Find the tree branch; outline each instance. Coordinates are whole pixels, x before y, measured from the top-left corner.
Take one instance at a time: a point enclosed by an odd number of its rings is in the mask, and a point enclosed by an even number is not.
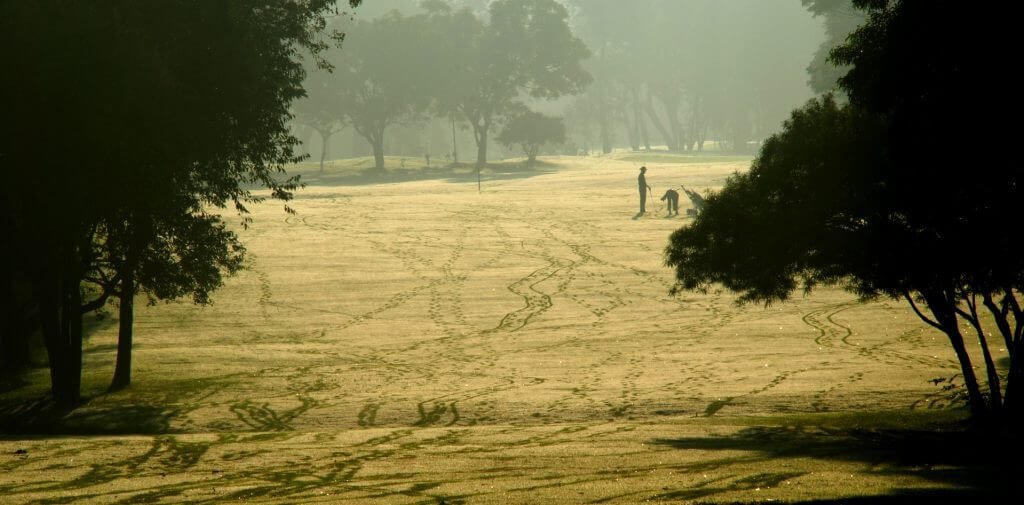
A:
[[[1007,319],[1008,309],[1008,304],[1004,301],[1002,309],[996,305],[990,293],[983,293],[983,303],[992,315],[997,327],[1002,335],[1008,352],[1013,360],[1014,357],[1013,338],[1013,333],[1010,327]]]
[[[904,290],[903,295],[919,318],[928,324],[944,332],[944,329],[939,323],[934,321],[923,314],[919,309],[916,304],[913,300],[908,290]]]

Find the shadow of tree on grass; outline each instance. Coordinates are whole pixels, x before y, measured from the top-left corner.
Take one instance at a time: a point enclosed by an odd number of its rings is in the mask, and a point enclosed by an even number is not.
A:
[[[0,406],[0,433],[11,435],[27,435],[50,436],[79,435],[163,434],[169,432],[171,420],[179,414],[177,410],[161,407],[142,405],[129,405],[105,408],[62,409],[57,407],[49,396],[37,399]]]
[[[680,449],[711,451],[753,451],[755,460],[769,462],[776,459],[803,457],[825,460],[862,462],[870,466],[869,472],[876,475],[913,477],[933,482],[945,489],[896,489],[885,495],[796,502],[804,505],[847,504],[923,504],[1010,503],[1024,497],[1024,489],[1016,480],[1024,468],[1020,456],[1021,442],[1004,435],[996,436],[992,430],[959,424],[935,428],[888,429],[834,428],[823,426],[752,426],[730,436],[657,439],[653,443]],[[803,474],[769,472],[730,482],[710,482],[705,486],[661,494],[657,499],[698,500],[725,492],[774,486]]]
[[[453,165],[411,168],[410,169],[390,168],[381,171],[370,169],[357,172],[331,173],[304,173],[302,179],[305,184],[323,186],[354,186],[435,180],[456,183],[475,183],[477,179],[477,169],[471,165],[460,164]],[[557,170],[558,165],[541,161],[537,161],[532,167],[524,163],[513,163],[509,162],[490,164],[482,170],[481,177],[482,182],[488,182],[528,178],[553,173]]]

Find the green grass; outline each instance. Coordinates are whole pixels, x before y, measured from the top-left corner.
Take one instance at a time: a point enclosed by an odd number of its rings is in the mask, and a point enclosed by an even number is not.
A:
[[[969,412],[965,409],[952,409],[930,410],[863,411],[786,414],[764,416],[735,416],[722,418],[722,424],[733,425],[766,426],[784,426],[797,428],[818,427],[839,430],[859,430],[866,429],[889,430],[919,430],[924,431],[949,429],[961,426],[969,420]],[[716,418],[706,418],[709,422],[714,423]]]
[[[690,154],[663,152],[647,152],[645,153],[631,153],[618,157],[622,161],[646,163],[684,164],[707,163],[730,163],[751,161],[754,157],[747,155],[719,155],[697,154]]]

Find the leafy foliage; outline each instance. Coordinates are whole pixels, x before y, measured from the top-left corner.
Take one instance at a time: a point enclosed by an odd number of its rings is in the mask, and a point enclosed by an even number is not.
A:
[[[858,1],[869,9],[867,22],[832,54],[836,62],[852,68],[839,82],[851,103],[839,107],[831,97],[816,100],[794,113],[782,132],[768,140],[748,173],[732,177],[692,226],[673,233],[665,261],[676,268],[679,289],[705,289],[717,283],[740,293],[740,301],[769,303],[786,299],[798,287],[808,290],[821,283],[841,284],[864,297],[885,296],[905,299],[923,320],[947,334],[960,363],[971,406],[976,413],[1022,413],[1017,388],[1021,384],[1024,322],[1019,300],[1024,278],[1022,233],[1008,225],[1023,194],[1020,168],[989,154],[949,148],[964,140],[956,125],[994,123],[995,109],[979,105],[987,85],[976,78],[985,68],[975,55],[1000,48],[985,32],[952,41],[946,35],[972,16],[950,2]],[[965,321],[978,337],[988,385],[987,394],[981,392],[959,323]],[[983,310],[994,323],[1011,360],[1007,371],[999,369],[992,354]],[[981,18],[968,25],[982,31]]]
[[[338,123],[349,125],[373,147],[377,170],[383,170],[385,132],[388,126],[405,123],[419,118],[430,104],[433,88],[426,85],[420,78],[432,71],[428,66],[434,48],[425,33],[421,17],[405,17],[396,11],[371,21],[360,21],[348,28],[344,47],[336,47],[324,53],[324,58],[332,67],[331,71],[311,70],[310,77],[313,101],[300,102],[300,111],[317,110],[305,113],[307,117],[322,118],[318,121],[326,124],[328,118],[337,118]]]
[[[567,116],[572,131],[588,142],[595,136],[607,154],[616,143],[615,135],[624,130],[634,150],[663,144],[673,151],[703,150],[705,140],[712,138],[727,142],[729,150],[746,151],[747,141],[764,138],[786,118],[790,109],[810,97],[802,70],[806,63],[800,55],[812,50],[807,41],[819,36],[819,28],[796,3],[655,0],[624,2],[617,0],[568,0],[574,8],[574,27],[594,54],[586,64],[595,81],[578,100],[579,113]]]
[[[472,126],[477,146],[477,167],[486,165],[488,137],[491,127],[507,115],[522,110],[521,95],[526,94],[535,98],[552,99],[581,92],[591,79],[581,62],[590,55],[589,50],[572,32],[568,23],[568,11],[559,3],[552,0],[498,0],[489,4],[489,20],[487,24],[464,11],[451,12],[440,9],[433,11],[431,19],[439,25],[453,29],[438,42],[444,47],[459,48],[451,57],[452,67],[447,75],[448,84],[438,97],[441,110],[453,110]]]
[[[566,138],[565,126],[561,118],[550,117],[536,112],[528,111],[511,119],[496,139],[501,143],[507,146],[520,146],[527,156],[530,163],[534,162],[542,146],[547,143],[556,144],[564,143]]]
[[[0,167],[20,184],[0,188],[0,212],[7,214],[11,249],[0,269],[30,285],[49,354],[54,397],[65,406],[78,402],[81,365],[81,314],[97,305],[81,299],[80,285],[91,276],[101,277],[104,266],[112,269],[126,297],[140,285],[156,297],[190,294],[204,302],[222,274],[236,270],[241,252],[235,236],[208,209],[232,206],[244,217],[249,205],[266,199],[253,190],[267,187],[273,197],[287,202],[299,181],[285,173],[284,166],[299,159],[292,153],[297,141],[287,132],[290,102],[303,95],[301,54],[324,50],[326,16],[337,10],[331,1],[260,0],[249,2],[210,2],[195,0],[143,3],[126,0],[100,3],[51,1],[0,3],[0,43],[9,48],[8,71],[17,78],[1,80],[0,89],[6,116],[0,128]]]

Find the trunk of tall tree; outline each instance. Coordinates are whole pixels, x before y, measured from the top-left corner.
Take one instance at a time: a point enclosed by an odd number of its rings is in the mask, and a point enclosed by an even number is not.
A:
[[[629,92],[629,103],[623,106],[624,114],[624,120],[629,138],[631,149],[639,152],[641,139],[639,128],[640,116],[640,112],[636,106],[636,90],[630,87]]]
[[[79,280],[65,263],[61,272],[53,276],[45,276],[39,280],[43,283],[39,288],[41,292],[39,297],[40,319],[50,366],[51,390],[54,400],[60,408],[72,408],[80,402],[80,395],[82,360],[82,319]]]
[[[989,392],[989,408],[997,416],[1003,405],[1003,400],[999,373],[989,348],[988,341],[980,320],[975,295],[965,295],[961,297],[970,311],[957,310],[959,314],[970,323],[975,330],[986,367],[987,381]]]
[[[600,139],[602,146],[602,153],[607,154],[612,153],[612,145],[611,130],[609,117],[609,94],[604,80],[597,80],[597,92],[598,96],[597,105],[597,109]],[[603,67],[606,57],[606,46],[602,44],[598,52],[599,65]]]
[[[303,127],[304,139],[302,142],[303,148],[304,146],[307,150],[311,144],[313,136],[316,131],[313,127]]]
[[[451,117],[452,143],[452,152],[453,164],[458,164],[458,155],[456,135],[456,122],[455,117],[453,114]]]
[[[639,151],[640,148],[639,143],[639,137],[635,127],[636,123],[635,121],[630,121],[630,119],[628,111],[624,111],[623,116],[623,124],[626,130],[631,150],[635,151]]]
[[[678,149],[678,146],[669,131],[665,127],[658,116],[653,104],[653,96],[648,92],[648,98],[645,109],[648,117],[652,123],[661,135],[670,151],[674,151]]]
[[[471,121],[474,132],[474,137],[477,147],[477,157],[476,166],[478,171],[487,165],[487,152],[488,132],[490,124],[490,120],[485,118],[480,121]]]
[[[524,150],[526,151],[527,157],[527,164],[530,168],[534,167],[536,160],[540,150],[540,146],[532,146]]]
[[[27,304],[23,297],[16,289],[12,271],[7,263],[2,267],[0,283],[0,371],[15,372],[27,367],[30,359],[29,340],[23,329],[24,308]]]
[[[634,89],[633,92],[633,98],[634,116],[640,137],[646,151],[650,151],[651,149],[649,137],[644,113],[639,100],[639,92]]]
[[[319,172],[323,174],[324,168],[324,163],[327,155],[329,138],[332,136],[333,132],[326,132],[318,130],[322,140],[320,159]]]
[[[604,104],[604,97],[602,94],[602,101],[598,108],[598,113],[599,131],[602,147],[602,151],[604,154],[608,154],[612,152],[612,142],[610,121],[609,121],[607,108]]]
[[[1010,360],[1009,369],[1006,376],[1003,400],[1004,414],[1009,423],[1013,423],[1024,420],[1024,407],[1021,403],[1018,392],[1019,386],[1024,380],[1024,314],[1012,289],[1006,289],[1000,306],[993,301],[990,295],[985,295],[984,304],[991,312],[1003,337]]]
[[[486,132],[485,135],[485,140],[477,144],[477,154],[476,167],[481,168],[485,167],[487,163],[487,151]]]
[[[372,148],[374,159],[374,170],[379,173],[383,173],[385,169],[384,160],[384,137],[386,126],[385,124],[377,124],[372,122],[368,124],[357,123],[352,125],[355,132],[362,136]]]
[[[670,128],[670,133],[674,140],[675,144],[679,150],[689,150],[689,142],[687,141],[684,129],[678,117],[678,109],[679,103],[676,97],[671,97],[664,100],[667,118]]]
[[[965,346],[963,337],[959,329],[959,323],[955,310],[954,302],[952,297],[940,292],[923,293],[926,302],[936,321],[949,339],[959,362],[965,386],[967,390],[969,406],[973,415],[982,417],[989,412],[983,396],[968,353]]]
[[[80,402],[81,376],[83,361],[83,331],[81,307],[82,303],[79,276],[71,274],[64,283],[65,293],[65,306],[61,313],[65,320],[64,327],[67,328],[65,338],[68,347],[67,358],[67,388],[62,396],[67,400],[62,403],[66,406],[75,406]]]
[[[1018,388],[1024,379],[1024,369],[1020,352],[1024,352],[1024,343],[1019,341],[1014,344],[1013,358],[1011,357],[1010,364],[1010,368],[1007,375],[1003,400],[1004,412],[1008,419],[1012,421],[1017,421],[1024,420],[1024,410],[1019,399]]]
[[[375,165],[375,170],[379,172],[383,172],[385,168],[384,155],[384,147],[383,134],[371,140],[371,143],[373,150]]]
[[[134,302],[135,287],[134,282],[134,266],[130,266],[123,274],[119,295],[119,329],[115,371],[109,390],[114,391],[130,386],[133,340]]]
[[[976,328],[979,340],[979,345],[983,355],[983,359],[986,365],[987,381],[989,388],[989,398],[990,410],[997,411],[1001,409],[1003,402],[1000,377],[994,361],[992,357],[984,331],[981,327],[976,315],[974,315],[972,323]]]
[[[955,320],[951,324],[947,325],[945,331],[954,349],[954,351],[960,363],[965,385],[967,389],[969,405],[972,412],[976,415],[983,415],[987,413],[987,408],[975,374],[961,334]]]

